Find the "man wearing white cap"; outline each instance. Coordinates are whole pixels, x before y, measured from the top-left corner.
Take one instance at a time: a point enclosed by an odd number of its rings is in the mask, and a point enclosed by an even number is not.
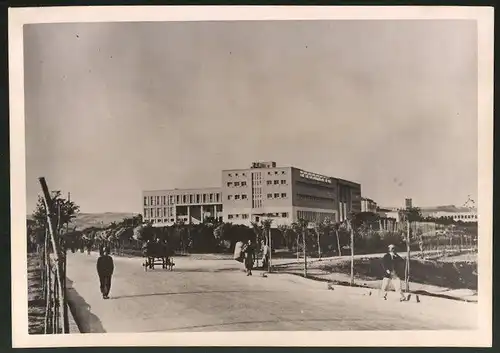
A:
[[[396,292],[400,297],[400,301],[404,301],[405,298],[401,290],[400,269],[402,263],[404,263],[403,259],[397,254],[395,250],[395,246],[392,244],[388,246],[388,253],[384,255],[383,260],[384,277],[382,283],[381,292],[385,301],[387,298],[387,289],[391,281],[394,286]]]

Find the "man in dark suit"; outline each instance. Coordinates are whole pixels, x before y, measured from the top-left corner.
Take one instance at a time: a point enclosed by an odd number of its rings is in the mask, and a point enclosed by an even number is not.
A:
[[[97,265],[97,270],[100,282],[100,289],[104,300],[105,299],[109,299],[109,294],[111,286],[111,280],[113,273],[114,269],[114,265],[113,260],[111,256],[109,256],[109,248],[105,247],[102,250],[101,256],[98,258]]]
[[[384,271],[384,277],[382,282],[381,292],[385,301],[387,298],[387,288],[392,281],[396,292],[400,297],[400,301],[404,301],[405,298],[401,290],[401,268],[404,264],[404,260],[397,254],[395,250],[395,246],[391,244],[388,247],[388,253],[385,254],[383,258],[382,264]]]

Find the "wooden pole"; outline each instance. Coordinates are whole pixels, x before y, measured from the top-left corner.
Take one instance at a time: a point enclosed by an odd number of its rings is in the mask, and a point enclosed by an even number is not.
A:
[[[307,226],[305,225],[303,225],[302,232],[303,247],[304,261],[304,278],[307,278],[307,263],[306,244],[306,230]]]
[[[268,230],[268,234],[269,252],[268,270],[269,274],[272,270],[272,266],[271,264],[272,258],[272,237],[271,230],[270,226]]]
[[[354,230],[351,223],[349,221],[348,225],[350,230],[350,248],[351,252],[350,261],[351,259],[350,268],[350,284],[351,286],[354,285]]]
[[[410,226],[411,224],[408,218],[407,220],[407,227],[406,240],[407,254],[405,270],[405,286],[406,292],[409,292],[409,285],[410,265]]]
[[[339,230],[337,229],[335,230],[336,234],[337,242],[338,256],[342,256],[341,251],[340,243],[339,234]]]
[[[299,234],[296,234],[296,248],[297,260],[297,264],[300,260],[300,256],[299,245]]]
[[[52,215],[53,208],[52,199],[50,195],[48,187],[46,183],[45,178],[41,177],[39,180],[43,193],[43,197],[47,212],[47,221],[49,228],[50,238],[51,240],[56,271],[56,279],[59,301],[58,305],[63,306],[65,301],[63,298],[65,298],[65,294],[63,293],[62,280],[63,282],[60,257],[61,253],[57,239],[58,237],[57,231],[54,227]],[[68,319],[64,317],[64,309],[57,312],[60,316],[61,322],[65,323]]]

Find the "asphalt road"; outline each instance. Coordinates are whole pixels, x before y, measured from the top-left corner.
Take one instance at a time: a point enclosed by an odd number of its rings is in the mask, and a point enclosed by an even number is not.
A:
[[[326,289],[326,284],[284,274],[272,274],[263,278],[258,270],[249,278],[242,271],[242,265],[232,260],[195,260],[187,258],[175,258],[176,268],[171,272],[159,269],[145,272],[139,258],[116,258],[110,300],[101,299],[95,264],[97,258],[96,254],[69,253],[67,266],[69,299],[82,332],[131,332],[242,331],[305,331],[328,330],[441,330],[473,329],[477,327],[477,305],[437,298],[421,297],[420,304],[413,301],[400,303],[394,292],[386,301],[377,297],[377,293],[361,288],[337,287],[332,291]]]

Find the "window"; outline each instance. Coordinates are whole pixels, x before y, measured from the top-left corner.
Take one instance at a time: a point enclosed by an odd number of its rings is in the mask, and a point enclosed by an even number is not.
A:
[[[248,219],[248,214],[242,214],[242,219]]]
[[[196,197],[196,203],[200,203],[200,194],[197,194]]]
[[[246,174],[244,173],[242,173],[242,176],[246,176]]]
[[[272,194],[268,193],[270,194],[267,194],[267,198],[270,199],[272,198]]]
[[[209,194],[209,202],[213,202],[213,194],[211,194],[213,193]]]
[[[203,203],[206,203],[206,198],[207,200],[206,194],[203,194],[203,198],[202,196],[203,200]]]
[[[235,176],[238,177],[238,173],[235,173]]]
[[[227,186],[230,187],[234,184],[231,182],[227,182]]]
[[[247,199],[247,195],[245,194],[243,194],[241,195],[242,199]]]
[[[228,200],[232,200],[232,195],[228,195]]]
[[[157,223],[161,223],[162,221],[163,220],[159,219],[158,218]]]
[[[285,212],[280,215],[284,218],[287,218],[288,217],[288,213],[286,212]]]
[[[144,197],[144,206],[148,206],[148,201],[147,203],[148,199],[147,197]]]
[[[281,197],[284,198],[288,197],[287,196],[287,194],[285,193],[281,193]]]
[[[268,180],[267,183],[267,185],[272,185],[272,181],[270,180]]]
[[[150,205],[153,206],[154,206],[154,201],[155,201],[153,196],[151,196],[150,199]]]
[[[246,186],[247,184],[244,180],[242,183],[241,181],[241,186]]]
[[[282,184],[286,184],[286,180],[281,180],[281,184],[284,185]]]
[[[232,177],[232,174],[230,173],[228,173],[228,177]]]
[[[240,186],[240,182],[236,182],[234,183],[235,187],[236,187]]]
[[[274,198],[279,198],[279,193],[274,193]]]
[[[240,195],[235,195],[235,200],[239,200],[240,199]]]
[[[285,171],[282,171],[281,174],[284,175],[286,174]]]
[[[233,219],[233,215],[229,214],[228,217],[228,219]]]
[[[165,205],[166,203],[166,196],[162,196],[162,204]]]
[[[235,218],[239,218],[239,214],[237,214],[236,213]]]
[[[149,209],[145,209],[144,212],[144,214],[145,218],[149,218]]]
[[[191,195],[193,194],[189,195],[189,203],[193,203],[193,195]]]
[[[160,205],[160,196],[157,196],[156,199],[156,205]]]
[[[164,222],[167,223],[168,221],[168,219],[164,219]]]
[[[183,195],[183,203],[187,203],[187,195]]]
[[[167,208],[163,208],[163,217],[167,217]]]
[[[220,195],[218,192],[216,195],[216,202],[220,202]]]
[[[277,185],[279,184],[279,180],[274,180],[274,184]]]
[[[176,203],[179,204],[180,202],[180,196],[178,195],[176,195]]]

